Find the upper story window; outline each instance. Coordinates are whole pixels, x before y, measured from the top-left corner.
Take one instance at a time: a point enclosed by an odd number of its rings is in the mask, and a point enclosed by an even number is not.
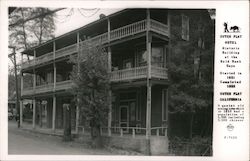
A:
[[[162,47],[152,47],[152,54],[151,52],[152,56],[151,61],[152,66],[160,67],[164,67],[164,48]]]
[[[182,39],[187,40],[188,42],[189,38],[189,17],[185,15],[182,15]]]
[[[143,50],[138,50],[136,54],[136,66],[146,66],[147,64],[147,52],[144,48]]]

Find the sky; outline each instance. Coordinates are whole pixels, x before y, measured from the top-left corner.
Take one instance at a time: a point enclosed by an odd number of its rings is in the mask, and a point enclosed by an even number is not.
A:
[[[102,14],[109,15],[115,12],[122,10],[122,9],[117,8],[111,9],[112,8],[104,9],[105,8],[99,9],[78,9],[76,8],[72,10],[70,9],[65,9],[58,12],[57,11],[57,16],[55,19],[56,26],[55,35],[56,37],[73,30],[83,26],[92,22],[99,19],[99,15]]]
[[[106,16],[119,11],[123,9],[119,8],[107,8],[85,9],[77,9],[79,8],[70,9],[72,8],[68,8],[57,12],[57,16],[55,18],[55,36],[57,37],[71,31],[81,27],[90,23],[94,21],[99,19],[99,15],[101,14],[105,14]],[[17,55],[17,63],[21,63],[21,57],[19,52]],[[11,61],[9,59],[9,63],[8,63],[10,67],[13,67],[13,65]]]

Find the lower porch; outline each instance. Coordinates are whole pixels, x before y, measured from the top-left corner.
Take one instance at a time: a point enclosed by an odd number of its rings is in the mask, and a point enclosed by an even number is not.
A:
[[[112,107],[111,114],[101,126],[100,131],[102,137],[106,139],[103,139],[116,147],[123,146],[128,143],[121,141],[124,140],[130,141],[134,147],[134,142],[139,142],[135,145],[141,149],[144,143],[151,142],[152,148],[157,147],[162,147],[158,151],[153,149],[150,150],[155,154],[159,154],[167,152],[168,148],[168,106],[168,86],[156,84],[151,87],[151,97],[150,126],[147,126],[148,121],[147,102],[147,92],[148,90],[144,83],[140,86],[136,85],[136,87],[116,88],[112,90]],[[85,137],[89,137],[91,133],[91,129],[88,123],[84,122],[84,119],[82,119],[79,110],[74,101],[74,97],[68,94],[60,95],[51,94],[53,95],[38,97],[34,97],[32,101],[28,104],[22,104],[22,111],[23,113],[27,107],[31,110],[28,128],[35,131],[57,135],[63,135],[64,119],[64,106],[71,110],[70,111],[71,128],[73,136],[77,138]],[[28,118],[23,117],[22,122],[23,127],[26,128]],[[108,124],[110,120],[112,124]]]

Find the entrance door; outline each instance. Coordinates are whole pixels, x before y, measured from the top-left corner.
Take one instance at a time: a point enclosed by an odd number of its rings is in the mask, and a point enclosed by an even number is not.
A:
[[[129,121],[129,115],[128,106],[123,106],[125,105],[121,106],[120,107],[120,127],[128,127]],[[128,128],[123,128],[123,132],[128,132]]]

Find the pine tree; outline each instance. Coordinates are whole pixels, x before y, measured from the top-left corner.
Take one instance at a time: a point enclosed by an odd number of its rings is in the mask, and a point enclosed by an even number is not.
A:
[[[100,130],[101,126],[106,125],[107,120],[108,108],[109,97],[108,92],[110,89],[107,54],[102,47],[95,47],[90,43],[85,44],[81,45],[79,55],[71,58],[71,62],[75,64],[72,71],[71,75],[71,79],[72,79],[75,85],[72,91],[77,97],[77,104],[80,108],[81,113],[85,123],[91,127],[91,135],[93,142],[93,147],[101,147]]]

